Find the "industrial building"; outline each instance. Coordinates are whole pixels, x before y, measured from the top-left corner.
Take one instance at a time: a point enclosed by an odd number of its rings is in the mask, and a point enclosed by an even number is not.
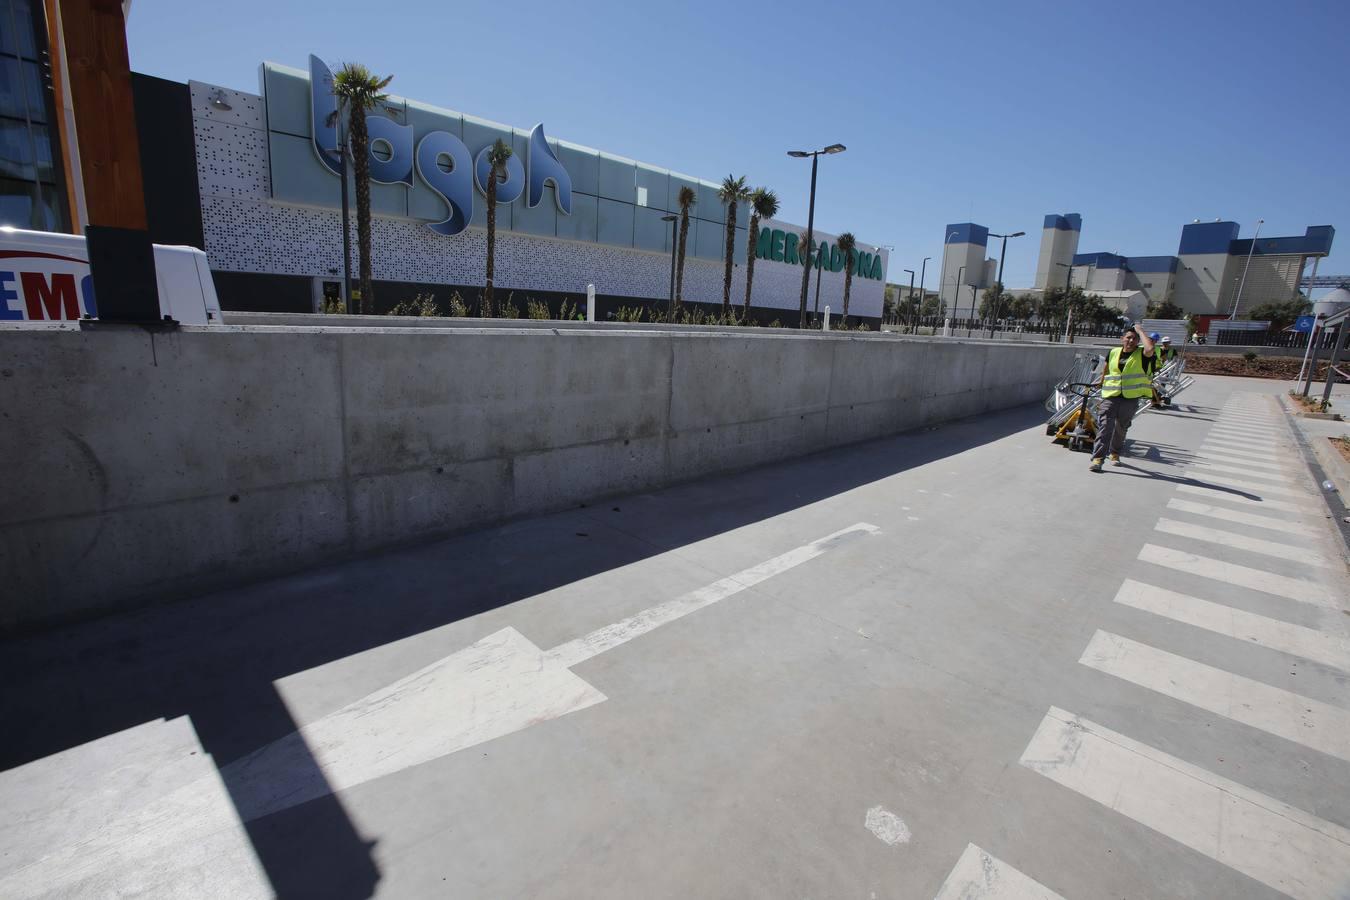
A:
[[[1127,256],[1114,252],[1077,252],[1082,219],[1076,214],[1046,216],[1035,284],[1037,290],[1073,284],[1095,293],[1141,292],[1148,303],[1169,300],[1201,318],[1233,315],[1235,300],[1239,318],[1258,305],[1294,299],[1309,261],[1329,255],[1336,230],[1330,225],[1308,226],[1302,236],[1239,238],[1239,224],[1231,221],[1193,222],[1183,227],[1176,255]],[[1064,265],[1071,256],[1072,267]]]
[[[1018,293],[1039,293],[1049,289],[1076,286],[1097,294],[1126,315],[1136,315],[1147,304],[1169,300],[1202,320],[1243,314],[1268,302],[1283,302],[1295,298],[1310,261],[1328,256],[1336,230],[1330,225],[1308,226],[1303,235],[1239,239],[1239,224],[1233,221],[1193,222],[1183,227],[1175,255],[1126,256],[1116,252],[1078,252],[1083,218],[1077,213],[1049,214],[1044,219],[1034,285],[1030,290],[1011,289]],[[996,282],[998,260],[988,256],[989,228],[970,222],[947,225],[939,293],[949,313],[960,316],[978,308],[978,292]]]

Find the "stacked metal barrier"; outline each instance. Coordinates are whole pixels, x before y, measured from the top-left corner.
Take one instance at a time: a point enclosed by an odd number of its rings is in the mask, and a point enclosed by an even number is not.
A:
[[[1107,356],[1100,353],[1081,353],[1044,403],[1050,415],[1046,425],[1046,433],[1057,441],[1064,440],[1072,450],[1090,446],[1095,439],[1103,399],[1098,385]],[[1154,387],[1162,400],[1168,402],[1192,383],[1194,378],[1184,375],[1184,360],[1178,357],[1163,368],[1153,378]],[[1136,416],[1155,407],[1153,397],[1139,399]]]
[[[1100,380],[1106,356],[1096,353],[1081,353],[1076,355],[1074,363],[1057,384],[1044,405],[1051,414],[1046,426],[1046,433],[1056,440],[1065,440],[1072,449],[1095,438],[1098,411],[1102,402],[1099,389],[1093,386]]]
[[[1153,378],[1154,387],[1161,399],[1168,403],[1180,393],[1193,383],[1193,377],[1184,374],[1185,361],[1182,357],[1178,356],[1161,369]]]

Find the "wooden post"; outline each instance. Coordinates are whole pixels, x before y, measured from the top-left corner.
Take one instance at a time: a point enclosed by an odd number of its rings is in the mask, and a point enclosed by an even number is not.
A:
[[[88,224],[142,230],[148,228],[122,3],[118,0],[58,0],[59,20],[66,57],[65,75],[71,96]]]

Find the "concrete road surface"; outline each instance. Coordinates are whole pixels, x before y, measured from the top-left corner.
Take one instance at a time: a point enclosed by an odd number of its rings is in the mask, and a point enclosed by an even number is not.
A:
[[[0,650],[5,731],[0,758],[0,897],[647,898],[1350,898],[1350,588],[1343,545],[1270,382],[1202,377],[1173,410],[1139,417],[1125,464],[1092,475],[1085,456],[1048,443],[1040,408],[1026,408],[655,493],[629,497],[147,611],[6,642]]]

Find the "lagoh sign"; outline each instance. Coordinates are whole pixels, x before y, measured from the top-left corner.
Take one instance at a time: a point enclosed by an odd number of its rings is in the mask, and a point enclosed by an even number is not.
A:
[[[378,113],[366,115],[371,181],[414,187],[414,169],[419,180],[446,201],[451,215],[439,222],[428,222],[428,227],[439,234],[454,235],[463,231],[472,219],[475,189],[486,198],[486,184],[491,175],[487,156],[492,146],[483,147],[475,158],[461,138],[444,131],[430,131],[415,141],[412,125],[401,125]],[[497,202],[512,203],[524,193],[527,207],[537,207],[548,184],[553,185],[555,202],[560,213],[571,215],[572,189],[569,173],[548,144],[542,124],[537,124],[530,133],[525,163],[514,154],[507,160],[505,181],[498,181]],[[321,59],[310,55],[311,144],[321,163],[336,177],[341,173],[336,120],[337,101],[332,89],[333,73]],[[377,145],[383,145],[388,156],[376,155]]]
[[[793,232],[775,228],[764,228],[759,232],[755,254],[757,259],[780,261],[795,265],[801,265],[805,242],[804,237]],[[845,256],[837,245],[824,241],[814,241],[811,250],[814,254],[812,265],[816,268],[839,273],[845,268]],[[881,255],[855,249],[849,252],[853,258],[855,277],[873,280],[884,280]]]

